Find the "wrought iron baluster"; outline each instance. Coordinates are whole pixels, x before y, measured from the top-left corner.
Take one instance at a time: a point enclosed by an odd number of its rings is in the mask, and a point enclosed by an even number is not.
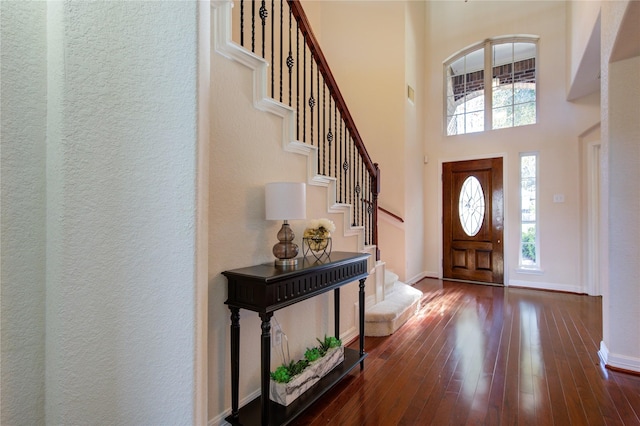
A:
[[[303,54],[304,58],[303,67],[303,97],[305,104],[307,100],[306,93],[307,86],[306,81],[307,83],[306,75],[307,77],[306,70],[306,36],[303,37],[305,43],[303,46]],[[307,110],[306,105],[303,105],[303,130],[302,141],[305,142],[307,141],[306,134],[306,112]]]
[[[343,159],[342,154],[343,152],[342,147],[344,143],[343,140],[343,127],[344,123],[341,119],[339,133],[339,144],[335,144],[338,148],[339,154],[339,171],[337,176],[338,178],[338,185],[339,185],[337,193],[338,201],[340,203],[342,203],[343,197],[342,190],[343,184],[342,186],[343,172],[343,163],[342,165]]]
[[[329,127],[327,135],[328,149],[328,160],[327,162],[329,170],[329,176],[331,176],[331,164],[332,166],[331,157],[331,153],[333,137],[332,129],[331,125],[332,115],[332,99],[333,98],[329,97]]]
[[[364,228],[364,245],[367,246],[369,241],[368,228],[368,213],[369,209],[368,198],[368,181],[365,168],[363,162],[363,185],[362,183],[363,190],[362,195],[363,201],[362,205],[363,209],[363,222],[362,224]]]
[[[300,44],[299,39],[300,35],[299,26],[296,22],[296,75],[296,114],[298,118],[297,135],[297,140],[301,140],[299,132],[300,132],[300,97]]]
[[[256,35],[255,26],[255,20],[256,16],[255,9],[256,2],[252,0],[251,2],[252,6],[252,39],[251,50],[254,54],[255,52],[255,33]]]
[[[309,64],[309,68],[311,68],[311,74],[309,77],[309,83],[311,86],[309,89],[310,93],[309,102],[309,117],[311,118],[311,122],[309,126],[311,130],[309,133],[311,135],[310,140],[311,145],[313,146],[313,108],[317,102],[313,97],[313,52],[308,52],[310,53]]]
[[[275,99],[274,75],[275,69],[274,55],[275,49],[274,35],[275,29],[275,15],[274,0],[271,0],[271,49],[270,47],[271,55],[271,60],[270,64],[271,74],[271,98]],[[264,51],[264,42],[263,44],[263,53]],[[264,52],[263,55],[264,58]]]
[[[241,0],[240,3],[240,45],[244,47],[244,0]]]
[[[362,189],[360,171],[360,158],[356,150],[356,156],[354,160],[355,187],[354,190],[356,194],[355,200],[356,206],[356,215],[355,222],[356,226],[360,226],[361,224],[360,218],[362,210]]]
[[[294,65],[294,61],[292,53],[292,14],[289,10],[289,23],[288,46],[288,51],[287,64],[289,76],[289,100],[288,104],[291,108],[292,104],[292,70]],[[282,0],[281,1],[281,8],[283,7]]]
[[[374,208],[372,213],[373,215],[373,227],[372,225],[373,243],[377,245],[376,251],[376,255],[377,259],[380,259],[379,239],[378,226],[379,220],[378,200],[378,196],[380,192],[380,186],[381,180],[379,165],[378,163],[374,163],[374,170],[372,174],[373,187],[372,192],[373,204]]]
[[[351,203],[353,207],[353,221],[352,225],[357,226],[356,218],[357,214],[357,203],[356,184],[356,174],[355,151],[352,143],[351,150],[351,157],[352,155],[351,164],[352,175],[351,182],[351,190],[352,192]]]
[[[368,205],[368,218],[369,240],[369,244],[374,244],[373,233],[373,226],[372,228],[373,220],[373,211],[374,207],[372,193],[372,178],[369,174],[368,185],[368,189],[367,194],[369,202]]]
[[[364,204],[364,231],[365,245],[369,245],[370,238],[369,237],[369,213],[370,209],[369,196],[369,179],[365,179],[369,176],[365,175],[363,178],[363,183],[364,189],[363,193],[365,201]]]
[[[349,174],[348,170],[349,166],[349,153],[348,149],[349,139],[349,128],[345,125],[345,134],[344,157],[344,161],[343,165],[345,185],[344,189],[345,193],[344,197],[344,201],[347,205],[349,202]]]
[[[318,150],[317,163],[318,161],[317,167],[318,173],[320,170],[320,142],[322,138],[321,134],[320,123],[320,108],[317,109],[318,133]],[[317,94],[318,98],[320,97],[320,75],[318,67],[316,67],[316,76],[317,90]],[[319,103],[319,99],[318,99],[318,103]]]
[[[322,99],[322,159],[322,175],[326,175],[326,142],[327,144],[326,133],[326,86],[323,81],[322,92],[323,92]],[[320,141],[320,137],[318,140]]]
[[[348,173],[349,187],[348,185],[349,193],[349,203],[353,205],[353,189],[354,185],[352,167],[353,169],[353,164],[352,160],[353,154],[352,152],[353,148],[353,140],[350,134],[349,139],[349,168]]]
[[[355,189],[357,193],[356,201],[357,207],[356,221],[357,225],[361,225],[362,206],[362,192],[361,169],[361,165],[358,157],[356,160],[356,187]]]
[[[360,162],[361,176],[360,181],[362,182],[361,189],[361,193],[360,197],[361,199],[360,204],[361,212],[360,210],[361,216],[361,224],[364,225],[364,216],[365,218],[364,212],[365,208],[364,199],[364,164],[362,161]]]
[[[283,58],[283,5],[282,0],[280,0],[280,59],[279,64],[280,64],[279,68],[280,86],[280,95],[279,100],[282,104],[283,96],[283,63],[284,65]]]
[[[262,0],[261,6],[259,10],[261,20],[262,24],[262,35],[261,44],[262,48],[261,53],[262,51],[262,57],[265,58],[265,48],[266,26],[266,21],[268,17],[268,11],[266,7],[266,3],[265,0]]]
[[[369,191],[368,193],[370,202],[369,204],[370,208],[369,213],[369,233],[370,237],[369,240],[371,245],[375,244],[373,228],[374,219],[373,212],[376,207],[374,203],[373,194],[373,179],[371,174],[369,174]]]
[[[356,226],[360,225],[359,218],[360,213],[361,209],[361,191],[359,169],[359,158],[357,155],[354,159],[354,172],[355,180],[354,178],[355,185],[354,189],[355,195],[355,216],[354,225]]]
[[[351,197],[351,180],[349,171],[350,167],[350,155],[349,144],[351,140],[350,131],[345,124],[345,161],[343,166],[345,173],[345,202],[348,204],[352,202]]]
[[[333,175],[337,180],[338,176],[338,146],[340,142],[339,138],[333,146]],[[336,133],[338,132],[338,106],[334,101],[333,106],[333,128]],[[342,120],[342,117],[339,118]]]

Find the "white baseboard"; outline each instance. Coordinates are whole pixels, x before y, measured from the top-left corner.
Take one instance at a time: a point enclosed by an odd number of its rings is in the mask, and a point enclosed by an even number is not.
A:
[[[406,280],[406,284],[413,285],[422,279],[426,276],[424,272],[422,272],[410,278],[407,278]]]
[[[207,423],[208,426],[224,426],[231,425],[224,419],[231,414],[231,407],[222,413],[215,417],[209,420]],[[256,390],[240,400],[239,403],[239,407],[242,407],[261,395],[261,388],[256,389]]]
[[[356,320],[356,326],[353,327],[345,332],[341,334],[340,338],[344,345],[354,340],[359,336],[357,323],[358,324],[359,324]],[[358,315],[356,315],[356,319],[358,319]],[[356,312],[357,310],[357,303],[356,305]]]
[[[640,373],[640,359],[623,355],[613,354],[609,351],[605,343],[602,340],[600,344],[600,350],[597,352],[602,362],[607,366],[624,370],[629,371]]]
[[[555,283],[539,282],[519,280],[509,280],[508,286],[522,287],[536,289],[557,291],[573,293],[581,294],[585,293],[585,289],[578,285],[565,284],[559,283]]]
[[[431,278],[438,279],[438,273],[436,272],[428,271],[424,271],[420,273],[409,279],[407,279],[407,284],[413,285],[424,278]]]
[[[226,421],[226,420],[223,419],[230,414],[230,411],[223,413],[209,420],[207,423],[208,426],[226,426],[231,424]]]

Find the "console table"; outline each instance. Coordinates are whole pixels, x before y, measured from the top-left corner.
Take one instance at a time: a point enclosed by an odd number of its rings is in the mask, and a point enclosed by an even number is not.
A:
[[[282,268],[270,263],[222,272],[228,282],[228,298],[226,302],[231,312],[231,356],[232,412],[225,420],[234,425],[283,425],[291,421],[352,370],[358,363],[363,370],[366,354],[364,350],[364,288],[368,270],[367,266],[369,254],[342,252],[332,252],[329,258],[318,260],[312,256],[299,259],[298,265]],[[295,401],[286,407],[271,401],[269,395],[271,340],[271,328],[270,321],[275,311],[334,289],[335,336],[339,338],[340,306],[340,286],[359,280],[359,325],[360,329],[359,352],[345,347],[345,360]],[[261,396],[239,409],[240,308],[257,312],[261,319]]]

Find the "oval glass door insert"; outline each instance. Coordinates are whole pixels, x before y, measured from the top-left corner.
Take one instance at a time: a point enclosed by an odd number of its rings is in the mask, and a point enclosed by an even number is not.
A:
[[[459,215],[461,224],[465,233],[469,236],[475,236],[479,231],[483,222],[485,211],[484,193],[481,184],[475,176],[469,176],[464,182],[460,191],[459,200]]]

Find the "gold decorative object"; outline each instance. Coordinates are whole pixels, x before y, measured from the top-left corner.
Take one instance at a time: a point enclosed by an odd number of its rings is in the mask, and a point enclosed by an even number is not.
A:
[[[304,230],[303,239],[305,247],[305,255],[307,255],[309,251],[319,260],[322,256],[329,256],[331,252],[331,232],[335,232],[335,225],[331,220],[324,218],[310,221],[309,226]]]

